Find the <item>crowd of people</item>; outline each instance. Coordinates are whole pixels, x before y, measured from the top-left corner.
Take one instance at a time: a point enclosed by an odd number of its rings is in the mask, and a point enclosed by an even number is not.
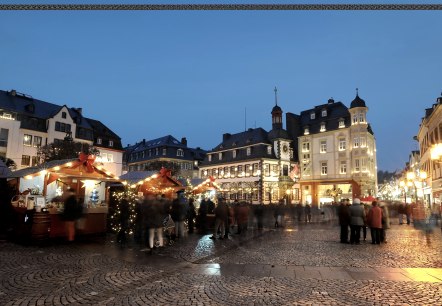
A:
[[[156,247],[164,247],[164,240],[165,226],[173,223],[173,229],[169,238],[173,240],[184,238],[188,233],[211,234],[210,239],[225,239],[234,234],[240,235],[247,231],[251,222],[254,229],[262,230],[266,221],[269,227],[269,216],[273,216],[275,228],[283,228],[287,219],[295,223],[306,224],[317,221],[330,221],[339,220],[340,230],[340,243],[361,244],[361,240],[366,241],[368,229],[370,230],[371,244],[387,243],[387,231],[390,227],[390,216],[388,206],[383,202],[373,201],[370,206],[362,203],[357,197],[351,203],[349,199],[343,199],[338,203],[319,206],[301,205],[286,205],[283,200],[276,204],[268,205],[247,203],[236,200],[229,203],[224,197],[217,197],[216,204],[209,198],[203,198],[196,209],[193,198],[187,199],[182,191],[178,191],[175,198],[171,201],[164,196],[147,195],[145,199],[137,204],[134,237],[136,242],[152,251]],[[419,227],[421,218],[419,216],[420,206],[416,204],[410,205],[402,205],[396,207],[400,224],[404,224],[404,218],[407,224],[413,223],[415,227]],[[117,236],[117,240],[123,244],[127,242],[126,234],[128,230],[129,206],[127,200],[123,200],[120,205],[120,231]]]

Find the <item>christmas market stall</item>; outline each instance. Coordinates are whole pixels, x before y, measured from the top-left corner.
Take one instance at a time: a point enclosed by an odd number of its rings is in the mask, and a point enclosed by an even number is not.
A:
[[[95,156],[81,153],[78,159],[72,159],[51,161],[40,165],[19,170],[10,174],[8,184],[17,190],[17,195],[12,199],[11,203],[16,213],[19,223],[28,223],[31,228],[40,228],[39,233],[32,233],[35,229],[31,229],[31,235],[38,236],[62,237],[66,235],[64,223],[60,218],[64,208],[63,195],[70,187],[74,190],[78,201],[83,205],[83,216],[78,223],[78,234],[93,234],[106,232],[106,224],[109,194],[107,188],[109,183],[119,181],[118,177],[108,171],[100,164],[95,162]],[[18,232],[27,230],[18,225]]]
[[[217,183],[215,178],[211,176],[205,180],[201,179],[193,179],[190,181],[192,186],[191,190],[194,195],[199,195],[200,197],[204,197],[208,198],[213,199],[215,198],[217,193],[222,192],[222,190],[221,186]]]
[[[173,178],[171,174],[171,170],[165,168],[161,168],[160,172],[156,171],[137,171],[129,172],[121,176],[120,179],[124,185],[130,186],[130,188],[136,191],[138,196],[144,196],[148,194],[160,195],[164,194],[167,198],[172,199],[177,191],[183,188],[182,184],[177,180]]]

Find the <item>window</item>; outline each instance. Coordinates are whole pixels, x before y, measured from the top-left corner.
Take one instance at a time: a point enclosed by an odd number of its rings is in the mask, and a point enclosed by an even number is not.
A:
[[[303,142],[302,145],[302,152],[309,152],[310,150],[310,143],[308,142]]]
[[[310,114],[310,118],[311,120],[315,119],[315,113],[313,112],[311,113]]]
[[[258,173],[259,169],[259,165],[258,163],[254,163],[253,166],[253,175],[256,176],[260,173]]]
[[[346,174],[347,172],[347,165],[346,161],[340,161],[340,174]]]
[[[242,165],[238,166],[238,177],[240,177],[244,175],[243,170],[242,171],[243,167],[241,166]]]
[[[362,172],[366,172],[367,170],[367,160],[366,158],[362,158],[361,161],[361,170]]]
[[[246,176],[250,176],[252,172],[252,165],[245,165]]]
[[[71,126],[70,124],[66,124],[61,122],[56,121],[58,122],[55,122],[55,130],[61,132],[70,132],[71,130]]]
[[[184,151],[182,149],[178,149],[177,152],[177,156],[184,156]]]
[[[164,148],[162,150],[162,154],[164,157],[167,153],[167,150],[168,149]]]
[[[359,122],[364,122],[365,121],[364,118],[364,114],[362,111],[359,115]]]
[[[109,153],[107,155],[107,161],[109,162],[113,162],[113,154]]]
[[[233,158],[236,158],[237,154],[237,151],[235,150],[233,150],[232,153]]]
[[[346,142],[345,138],[340,138],[339,141],[339,151],[343,151],[346,150]]]
[[[40,163],[38,162],[39,160],[37,156],[32,156],[32,166],[36,166]]]
[[[31,146],[32,144],[32,137],[31,135],[25,134],[23,140],[23,145],[26,146]]]
[[[327,162],[321,162],[321,175],[327,175]]]
[[[321,141],[320,144],[320,153],[326,153],[327,151],[327,144],[325,140],[323,141]]]
[[[102,144],[102,139],[101,138],[97,138],[97,144]]]
[[[2,117],[5,119],[12,119],[12,114],[8,113],[3,113]]]
[[[222,160],[223,153],[221,151],[218,156],[220,161],[221,160]]]
[[[366,147],[366,138],[364,137],[360,137],[360,147]]]
[[[208,160],[210,163],[212,159],[212,155],[209,154],[208,156]]]
[[[66,116],[66,112],[62,112],[62,118],[65,119],[66,119],[67,115]]]
[[[109,147],[113,147],[113,143],[114,144],[112,140],[109,140]]]
[[[322,117],[326,117],[327,115],[327,110],[322,110],[322,114],[321,112],[322,116]]]
[[[289,172],[288,174],[288,165],[283,165],[283,176],[288,176]]]
[[[267,148],[267,154],[270,155],[272,154],[272,148],[273,147],[269,146]]]
[[[22,155],[21,165],[24,166],[29,166],[30,164],[30,160],[31,160],[29,155]]]
[[[152,151],[150,148],[148,151],[148,156],[151,157],[152,155]]]
[[[320,132],[322,132],[326,131],[326,125],[323,121],[320,125]]]
[[[310,159],[310,154],[303,154],[303,159],[306,160]]]
[[[360,163],[359,159],[355,159],[355,171],[358,172],[360,171]]]
[[[277,176],[279,175],[278,166],[279,165],[272,165],[272,168],[273,176]]]
[[[100,153],[101,161],[103,162],[107,162],[107,153]]]
[[[236,175],[236,170],[235,166],[231,166],[230,169],[230,177],[235,177]]]
[[[270,176],[270,165],[268,164],[264,164],[264,172],[265,176],[268,176],[266,177]]]
[[[345,123],[343,119],[339,120],[339,128],[345,128]]]
[[[42,141],[42,137],[38,136],[34,136],[34,138],[33,147],[37,147],[37,148],[41,147]]]
[[[158,156],[159,154],[159,148],[155,148],[155,155]]]
[[[354,120],[352,120],[353,124],[355,124],[359,121],[358,120],[357,114],[354,114],[352,119]]]
[[[355,148],[359,147],[359,137],[355,137],[354,140],[354,146]]]
[[[0,131],[0,147],[7,147],[8,139],[8,129],[5,129],[1,128]]]
[[[309,133],[309,128],[307,127],[305,128],[304,129],[304,135],[308,135]]]
[[[250,156],[251,154],[251,147],[248,147],[247,150],[247,156]]]

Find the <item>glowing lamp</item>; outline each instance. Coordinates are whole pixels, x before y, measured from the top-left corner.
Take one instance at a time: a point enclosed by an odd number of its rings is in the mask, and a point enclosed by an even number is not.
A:
[[[26,175],[24,178],[28,180],[33,178],[32,175]]]

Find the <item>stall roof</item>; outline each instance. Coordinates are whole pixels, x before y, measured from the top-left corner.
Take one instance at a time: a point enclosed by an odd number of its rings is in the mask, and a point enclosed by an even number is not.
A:
[[[132,184],[132,183],[136,183],[149,177],[159,172],[157,171],[130,171],[132,172],[128,172],[125,174],[120,176],[120,180],[127,181]]]
[[[34,174],[47,169],[59,166],[61,166],[69,162],[72,162],[78,159],[74,158],[72,159],[56,160],[47,162],[40,165],[26,168],[22,169],[12,172],[9,176],[9,178],[16,178],[23,177]]]

